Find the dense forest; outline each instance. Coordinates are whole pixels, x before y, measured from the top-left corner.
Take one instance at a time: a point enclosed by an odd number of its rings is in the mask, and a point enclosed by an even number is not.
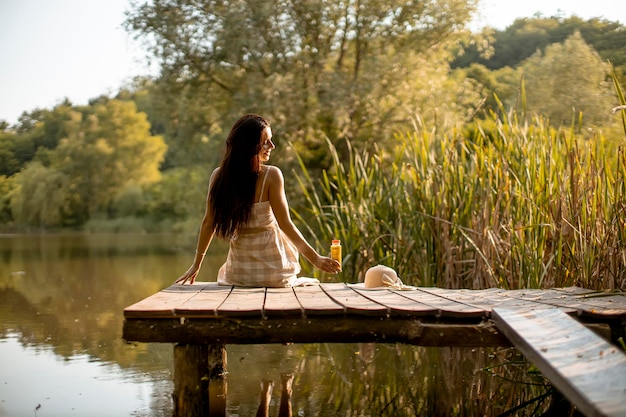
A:
[[[361,165],[364,176],[374,162],[381,164],[379,182],[367,186],[380,187],[392,178],[401,178],[402,200],[428,199],[417,187],[432,187],[431,182],[415,186],[417,165],[400,157],[408,148],[425,146],[424,168],[440,174],[451,151],[464,155],[497,147],[538,139],[546,146],[561,139],[573,159],[573,151],[594,145],[593,155],[607,155],[607,168],[613,172],[612,182],[620,175],[619,156],[625,133],[623,111],[611,111],[624,103],[620,88],[626,80],[626,27],[608,20],[558,16],[519,19],[502,31],[486,28],[477,33],[469,28],[478,3],[474,0],[365,2],[359,6],[334,0],[253,2],[158,0],[146,3],[132,2],[125,23],[127,31],[143,41],[147,57],[161,67],[159,77],[138,79],[114,96],[95,97],[85,106],[66,101],[52,108],[25,111],[14,126],[0,121],[0,229],[6,231],[76,230],[97,231],[195,231],[203,211],[208,175],[220,159],[225,136],[232,123],[244,112],[260,113],[270,118],[278,148],[270,161],[288,172],[288,194],[297,222],[314,225],[306,231],[322,240],[335,235],[357,243],[356,235],[369,228],[370,249],[364,249],[365,242],[346,247],[355,274],[374,256],[402,269],[399,249],[379,238],[390,234],[406,244],[404,228],[379,231],[381,218],[401,219],[417,208],[383,198],[384,211],[358,218],[371,221],[356,228],[336,222],[342,181],[349,183],[344,211],[357,199],[356,193],[376,194],[377,190],[360,190],[353,170]],[[454,244],[474,253],[447,256],[470,256],[483,274],[495,274],[477,243],[464,232],[458,237],[471,245]],[[449,212],[444,221],[459,226],[461,221]],[[420,272],[420,277],[442,275],[440,269]],[[542,156],[539,151],[527,161],[526,171]],[[381,240],[383,245],[375,256],[372,242]],[[467,272],[447,271],[456,280]],[[417,234],[436,233],[428,225]],[[453,175],[463,175],[462,160]],[[518,152],[503,158],[527,157]],[[482,169],[472,172],[484,181]],[[479,216],[475,205],[467,210]],[[468,286],[466,281],[447,285]],[[310,206],[317,201],[320,212]],[[623,257],[621,239],[617,246]],[[446,200],[441,205],[457,204]]]

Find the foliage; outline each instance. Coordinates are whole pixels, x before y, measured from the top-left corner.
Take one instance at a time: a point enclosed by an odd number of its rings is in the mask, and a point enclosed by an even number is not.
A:
[[[515,99],[518,97],[519,71],[511,68],[507,67],[492,71],[488,69],[483,65],[475,63],[466,68],[458,68],[453,70],[450,76],[460,79],[465,79],[465,83],[475,83],[478,96],[473,102],[473,109],[475,114],[487,114],[489,110],[498,109],[498,97],[505,102],[515,104]]]
[[[623,201],[625,111],[614,106],[626,105],[620,86],[626,59],[623,52],[624,27],[608,21],[553,18],[520,19],[503,32],[485,33],[471,35],[465,27],[477,5],[474,0],[358,2],[273,0],[269,2],[158,0],[146,3],[134,2],[126,22],[128,29],[146,40],[149,52],[162,66],[158,79],[140,79],[115,99],[98,97],[85,106],[74,106],[67,100],[52,109],[38,109],[22,115],[16,127],[0,122],[0,221],[6,225],[50,228],[66,226],[100,230],[195,230],[202,215],[209,172],[219,161],[226,130],[243,112],[254,111],[271,117],[278,148],[274,154],[286,171],[300,164],[299,175],[285,178],[304,192],[292,198],[294,217],[318,248],[327,248],[331,238],[341,238],[344,246],[344,277],[356,281],[372,263],[390,264],[408,283],[474,288],[498,285],[511,288],[577,284],[597,288],[624,286]],[[619,102],[610,101],[605,60],[610,58]],[[482,60],[471,48],[494,52],[492,60]],[[470,45],[463,59],[450,64],[463,45]]]
[[[188,167],[173,168],[164,172],[160,181],[156,182],[146,189],[145,197],[148,216],[156,223],[165,222],[173,222],[176,228],[185,231],[197,231],[201,219],[204,212],[210,172],[205,166],[196,165]],[[188,226],[187,222],[193,224]]]
[[[68,177],[58,170],[43,166],[40,162],[36,161],[29,164],[27,168],[15,177],[16,187],[12,195],[11,206],[13,217],[17,223],[31,225],[39,227],[53,227],[62,225],[66,203],[69,199],[68,192]]]
[[[505,67],[492,71],[480,64],[474,63],[466,68],[457,68],[452,74],[457,77],[465,77],[476,82],[483,98],[482,107],[475,112],[483,118],[488,117],[489,112],[500,112],[500,102],[505,103],[508,108],[517,108],[525,118],[528,115],[539,114],[549,119],[552,126],[569,125],[574,121],[590,135],[601,129],[606,133],[614,127],[609,111],[614,105],[609,79],[609,64],[603,62],[596,51],[587,44],[578,31],[561,43],[556,43],[539,50],[520,64],[517,68]]]
[[[625,74],[626,54],[623,47],[626,42],[626,29],[620,23],[602,19],[591,19],[586,21],[574,16],[568,18],[558,17],[543,17],[539,16],[534,18],[522,18],[516,20],[503,31],[496,31],[493,35],[493,53],[487,57],[483,57],[478,49],[479,44],[472,44],[452,63],[453,67],[467,67],[474,63],[482,64],[491,70],[507,67],[515,68],[528,58],[539,50],[543,51],[548,45],[563,42],[576,32],[580,32],[584,40],[599,53],[603,61],[611,60],[618,69],[618,74]]]
[[[0,175],[0,226],[10,224],[12,219],[10,204],[10,196],[14,187],[14,182],[12,178],[8,178],[4,175]]]
[[[147,3],[134,1],[126,22],[127,29],[145,40],[151,54],[161,66],[160,91],[169,98],[170,114],[179,123],[191,124],[182,110],[187,103],[193,105],[195,116],[203,118],[203,129],[224,131],[243,113],[251,111],[267,115],[280,126],[282,136],[304,144],[300,150],[313,146],[323,145],[319,138],[325,135],[335,143],[348,139],[358,142],[381,141],[392,137],[391,132],[409,127],[409,115],[417,111],[429,118],[452,124],[465,116],[463,106],[450,105],[458,102],[465,87],[450,86],[446,78],[452,47],[471,35],[465,28],[476,8],[476,0],[454,0],[409,2],[398,0],[389,1],[347,2],[332,0],[314,0],[303,2],[277,0],[264,2],[215,0],[199,3],[186,0],[157,0]],[[175,138],[186,141],[190,135]]]
[[[614,106],[613,95],[607,79],[609,72],[608,64],[603,63],[597,53],[585,43],[578,31],[561,44],[548,45],[543,52],[538,51],[522,64],[527,95],[528,112],[536,113],[548,118],[556,125],[567,125],[582,115],[586,126],[609,126],[611,121],[610,109]]]
[[[218,123],[222,117],[207,111],[207,105],[216,105],[217,96],[200,94],[197,86],[190,84],[158,82],[146,79],[138,79],[133,86],[133,90],[126,90],[119,93],[118,98],[135,102],[139,111],[146,113],[151,125],[151,134],[163,137],[168,147],[161,169],[165,171],[171,168],[207,163],[214,166],[219,162],[221,148],[224,138],[224,134]]]
[[[12,193],[11,204],[14,219],[19,223],[42,227],[80,225],[92,217],[98,215],[106,217],[113,208],[116,196],[130,185],[146,185],[158,180],[160,176],[159,167],[165,148],[162,138],[149,135],[149,125],[144,114],[136,112],[135,103],[116,100],[105,100],[81,109],[74,109],[68,113],[70,120],[64,123],[62,128],[66,135],[54,149],[38,148],[35,159],[28,163],[14,178],[16,186]],[[46,129],[46,123],[37,123],[39,129]]]
[[[10,176],[19,171],[20,163],[15,154],[15,135],[8,132],[0,132],[0,175]]]
[[[626,98],[621,86],[615,73],[616,72],[612,72],[612,78],[617,95],[619,101],[619,105],[612,109],[612,113],[619,113],[621,117],[621,125],[624,135],[625,140],[626,138]]]
[[[324,247],[333,238],[341,238],[345,253],[342,277],[349,281],[360,281],[367,267],[381,263],[395,268],[406,283],[456,288],[485,288],[497,286],[508,288],[533,288],[576,285],[593,288],[626,288],[625,266],[626,152],[621,148],[617,154],[606,153],[606,140],[600,135],[594,142],[579,141],[574,131],[555,130],[538,117],[528,124],[521,124],[513,113],[503,120],[493,117],[494,130],[488,135],[479,127],[475,137],[438,135],[417,125],[414,132],[398,138],[398,146],[389,152],[379,148],[374,154],[351,149],[349,161],[343,165],[331,143],[327,144],[334,157],[334,165],[319,181],[311,177],[304,166],[298,175],[306,201],[306,208],[298,207],[293,212],[318,247]]]

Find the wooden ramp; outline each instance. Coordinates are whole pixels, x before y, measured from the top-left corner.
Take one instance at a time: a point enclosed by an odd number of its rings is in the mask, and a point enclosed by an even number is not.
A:
[[[492,316],[497,326],[504,334],[531,362],[535,364],[560,392],[587,417],[603,416],[626,417],[626,355],[559,309],[529,310],[530,311],[496,308]]]

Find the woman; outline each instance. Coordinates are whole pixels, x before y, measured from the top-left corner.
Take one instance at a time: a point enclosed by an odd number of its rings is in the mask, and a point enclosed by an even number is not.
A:
[[[291,219],[284,189],[284,179],[281,171],[276,167],[264,164],[269,160],[271,152],[275,147],[269,122],[261,116],[249,114],[240,118],[233,126],[226,141],[226,151],[219,167],[211,175],[205,213],[199,234],[194,262],[191,266],[176,282],[182,284],[194,282],[199,271],[206,251],[214,236],[231,240],[227,259],[218,272],[218,283],[224,285],[282,287],[297,285],[301,282],[296,275],[301,271],[298,259],[299,252],[318,269],[328,273],[337,273],[341,269],[338,261],[319,255],[306,241]]]

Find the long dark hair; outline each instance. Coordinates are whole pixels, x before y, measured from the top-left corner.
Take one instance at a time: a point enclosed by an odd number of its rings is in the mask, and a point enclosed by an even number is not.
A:
[[[249,220],[254,202],[256,184],[260,169],[260,161],[259,156],[264,138],[264,129],[270,126],[269,120],[255,114],[248,114],[241,117],[233,126],[227,138],[225,153],[210,189],[209,198],[213,213],[213,227],[217,237],[226,238],[232,237],[242,225]]]

